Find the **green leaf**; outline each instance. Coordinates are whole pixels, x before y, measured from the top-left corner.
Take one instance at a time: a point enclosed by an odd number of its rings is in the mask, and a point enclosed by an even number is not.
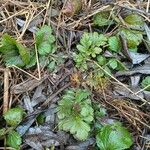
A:
[[[30,54],[28,50],[21,44],[20,43],[16,43],[16,45],[19,51],[20,56],[25,65],[28,65],[30,61]]]
[[[94,113],[93,109],[91,105],[91,101],[89,98],[90,94],[87,90],[79,89],[69,89],[62,97],[62,99],[58,102],[57,113],[59,119],[59,123],[58,125],[60,130],[69,131],[76,139],[81,140],[86,140],[86,139],[88,136],[90,129],[90,128],[89,124],[93,121]]]
[[[89,97],[90,93],[89,91],[85,90],[77,89],[79,90],[76,90],[75,98],[77,102],[80,102],[85,99]]]
[[[106,36],[102,34],[98,34],[97,32],[92,32],[94,33],[84,33],[81,38],[80,42],[81,43],[77,45],[77,48],[79,52],[79,54],[75,54],[74,57],[75,63],[76,61],[76,66],[82,70],[86,70],[88,66],[87,65],[87,60],[91,57],[95,58],[96,56],[102,52],[102,48],[101,47],[105,45],[107,41],[107,37]]]
[[[32,67],[36,65],[36,61],[37,62],[35,53],[31,53],[30,60],[29,64],[27,65],[26,66],[27,69]]]
[[[13,108],[9,109],[5,114],[4,112],[4,118],[6,121],[7,125],[14,126],[18,125],[22,120],[24,111],[22,110],[24,109],[18,108]]]
[[[8,34],[4,34],[2,37],[2,41],[1,42],[2,46],[0,47],[0,51],[2,54],[6,54],[13,51],[15,54],[15,52],[17,49],[16,44],[16,40],[9,35]]]
[[[110,68],[115,69],[118,67],[118,63],[116,59],[112,58],[113,59],[110,59],[108,63]]]
[[[30,56],[29,52],[23,45],[19,43],[13,38],[9,35],[8,34],[4,34],[2,37],[2,42],[1,40],[2,46],[0,47],[0,51],[3,55],[4,59],[6,63],[6,65],[13,66],[11,65],[15,65],[21,67],[22,67],[26,65],[30,62]]]
[[[42,43],[38,46],[38,51],[40,55],[44,55],[48,54],[52,52],[52,48],[50,44],[46,41]]]
[[[49,71],[53,72],[52,71],[54,70],[56,66],[56,62],[54,61],[52,61],[48,64],[47,68],[48,66]]]
[[[142,80],[141,84],[142,88],[145,88],[146,86],[147,88],[145,90],[150,91],[150,76],[148,76],[146,77]],[[148,87],[147,87],[148,86]]]
[[[119,30],[119,34],[123,34],[121,35],[127,40],[127,44],[129,49],[133,49],[137,48],[138,45],[142,42],[143,38],[143,37],[142,33],[134,30],[131,30],[123,28]]]
[[[20,144],[21,146],[22,141],[21,137],[19,133],[15,131],[13,131],[9,132],[9,133],[6,137],[6,142],[7,146],[9,146],[16,149],[17,150],[21,149],[20,148]]]
[[[6,65],[9,66],[15,65],[19,67],[24,67],[25,65],[20,57],[21,56],[17,56],[9,57],[7,55],[7,58],[5,58]]]
[[[135,26],[143,26],[144,25],[144,21],[143,17],[139,16],[141,15],[135,14],[131,14],[127,16],[124,18],[124,20],[125,22],[130,25]]]
[[[98,55],[97,58],[98,64],[102,66],[106,64],[107,60],[104,56]]]
[[[36,120],[38,124],[38,125],[42,125],[45,121],[45,115],[42,113],[41,113],[37,116]]]
[[[74,54],[73,58],[74,56],[74,61],[76,62],[76,66],[78,69],[79,67],[81,71],[84,71],[88,69],[87,62],[88,57],[85,56],[81,53],[77,54]]]
[[[94,14],[93,20],[95,25],[97,25],[101,27],[102,26],[106,26],[112,24],[113,22],[110,17],[110,12],[106,11],[107,12],[100,12],[95,15]]]
[[[120,124],[116,123],[115,124],[109,125],[104,126],[98,134],[97,133],[96,140],[97,145],[100,149],[101,150],[124,150],[130,148],[133,142],[132,141],[131,135],[130,134],[127,129],[121,126]]]
[[[116,36],[111,36],[108,40],[109,50],[116,52],[119,52],[121,49],[121,44],[119,38]]]
[[[6,130],[7,129],[4,128],[0,129],[0,139],[6,134]]]
[[[44,25],[46,26],[44,26],[36,32],[36,44],[38,51],[40,55],[46,55],[54,52],[56,48],[54,47],[56,47],[54,43],[55,42],[55,38],[52,34],[52,30],[50,26]]]

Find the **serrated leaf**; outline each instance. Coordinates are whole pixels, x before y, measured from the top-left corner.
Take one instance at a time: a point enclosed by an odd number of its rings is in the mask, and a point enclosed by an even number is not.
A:
[[[27,47],[26,49],[22,44],[18,43],[16,43],[16,45],[19,51],[20,56],[25,65],[29,64],[30,60],[30,54],[28,50],[27,51]]]
[[[7,66],[11,66],[15,65],[19,67],[24,67],[25,65],[20,57],[21,56],[9,56],[8,58],[8,55],[5,59],[6,64]]]
[[[35,66],[35,65],[37,61],[36,56],[33,52],[33,54],[31,54],[30,58],[30,62],[29,62],[27,66],[26,64],[26,67],[27,69],[32,67]]]
[[[76,59],[74,59],[77,63],[77,64],[81,63],[82,68],[86,68],[87,67],[86,62],[86,60],[90,58],[90,56],[94,58],[99,54],[103,51],[102,50],[101,46],[104,46],[105,45],[107,41],[107,37],[106,36],[102,34],[98,34],[97,32],[92,32],[94,33],[84,33],[81,38],[80,42],[81,43],[77,45],[77,49],[79,50],[79,54],[77,54],[73,57]],[[77,67],[79,66],[78,64]]]
[[[109,125],[104,126],[98,134],[97,133],[96,140],[97,146],[102,150],[124,150],[130,148],[130,147],[132,144],[133,143],[132,140],[131,136],[127,129],[121,126],[120,124],[116,123],[115,124]]]
[[[71,90],[67,90],[67,91],[60,101],[58,102],[57,113],[59,120],[59,129],[66,131],[69,131],[76,139],[81,140],[85,140],[87,137],[90,130],[90,126],[89,125],[93,120],[93,116],[94,112],[92,107],[91,104],[91,100],[88,98],[90,94],[88,91],[80,89],[69,89]]]
[[[25,66],[26,65],[30,62],[30,56],[29,52],[23,45],[19,43],[13,38],[9,35],[8,34],[4,34],[2,37],[2,42],[1,40],[2,46],[0,47],[0,51],[3,55],[4,59],[6,63],[6,65],[10,65],[8,66],[15,65],[21,67]]]
[[[142,41],[143,37],[142,33],[134,30],[131,30],[123,28],[119,30],[119,34],[122,34],[125,39],[127,40],[127,44],[129,49],[137,49],[137,47]]]
[[[44,55],[48,54],[52,52],[52,48],[50,44],[46,41],[42,43],[41,43],[38,48],[38,51],[40,55]]]
[[[22,120],[24,111],[23,110],[22,108],[13,108],[9,109],[5,114],[4,112],[4,118],[6,121],[7,125],[11,126],[15,126],[19,124]]]
[[[0,47],[0,51],[2,54],[6,54],[13,51],[14,52],[17,50],[16,45],[16,40],[11,37],[10,35],[6,34],[5,33],[2,37],[2,41],[1,42],[2,46]]]
[[[116,59],[110,59],[108,63],[110,67],[110,68],[115,69],[118,67],[118,63]]]
[[[124,21],[130,25],[135,26],[143,26],[144,25],[144,21],[143,17],[139,16],[141,15],[135,14],[131,14],[127,16],[124,18]]]
[[[94,24],[100,26],[100,27],[103,26],[109,25],[113,23],[113,22],[110,17],[110,12],[106,11],[107,12],[101,12],[95,15],[94,16],[93,18]]]
[[[106,64],[107,60],[104,56],[99,55],[98,54],[97,59],[98,64],[102,66]]]
[[[87,98],[90,94],[91,93],[86,90],[80,90],[80,89],[76,91],[76,93],[75,98],[77,102],[79,102]]]
[[[109,49],[110,50],[115,52],[119,52],[121,48],[121,44],[119,38],[116,36],[112,36],[108,39]]]
[[[52,30],[50,26],[44,25],[46,26],[44,26],[36,32],[36,43],[38,51],[40,55],[46,55],[52,53],[53,53],[54,50],[55,52],[54,48],[55,50],[54,41],[55,43],[55,38],[52,34]]]
[[[6,134],[6,130],[7,129],[4,128],[0,129],[0,139]]]
[[[48,65],[47,68],[48,66],[49,71],[53,71],[54,70],[56,66],[56,62],[55,61],[51,61]]]
[[[147,88],[144,90],[150,91],[150,82],[150,76],[148,76],[144,78],[141,83],[142,88],[144,88],[147,87]],[[148,88],[147,85],[148,86],[149,86]]]
[[[9,146],[16,149],[17,150],[21,149],[20,148],[20,144],[21,146],[22,141],[21,137],[19,133],[15,131],[13,131],[9,132],[9,133],[6,137],[6,142],[7,146]]]

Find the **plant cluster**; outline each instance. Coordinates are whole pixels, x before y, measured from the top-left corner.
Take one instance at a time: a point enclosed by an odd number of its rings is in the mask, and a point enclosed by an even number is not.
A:
[[[120,55],[124,55],[124,57],[126,57],[124,54],[124,42],[127,44],[127,47],[130,54],[130,50],[131,51],[136,53],[138,49],[139,43],[140,45],[143,39],[143,32],[137,30],[137,29],[141,29],[144,23],[143,18],[137,14],[131,13],[121,20],[115,16],[113,12],[109,13],[111,12],[105,11],[107,12],[101,12],[97,14],[93,17],[93,21],[96,26],[102,27],[114,24],[116,24],[116,23],[120,25],[113,35],[109,36],[108,35],[100,34],[96,32],[90,33],[84,33],[81,38],[80,40],[80,44],[77,44],[77,52],[75,52],[74,57],[73,57],[76,64],[76,66],[80,71],[84,72],[88,71],[87,81],[86,81],[89,86],[94,88],[95,89],[100,89],[101,83],[102,81],[106,81],[103,83],[107,83],[107,80],[105,80],[108,76],[109,75],[116,71],[123,70],[127,70],[127,67],[125,65],[119,58]],[[127,26],[123,26],[124,23]],[[124,41],[122,41],[123,37]],[[109,55],[107,55],[108,53],[109,51]],[[106,87],[105,85],[104,88]]]
[[[94,59],[100,65],[109,69],[111,73],[111,69],[113,69],[120,70],[125,68],[123,64],[117,59],[116,59],[114,54],[112,57],[107,58],[104,56],[103,55],[106,49],[105,47],[108,47],[109,50],[115,53],[117,53],[120,51],[121,47],[120,42],[118,36],[115,36],[107,37],[103,34],[99,34],[96,32],[92,33],[84,33],[82,37],[81,36],[80,44],[77,45],[78,53],[74,54],[74,59],[76,63],[76,67],[83,71],[85,71],[89,69],[94,66],[89,63],[89,61]]]
[[[10,109],[5,113],[4,114],[4,118],[8,127],[9,128],[4,128],[0,129],[0,139],[6,138],[6,145],[11,147],[17,150],[21,149],[20,148],[21,142],[22,144],[22,139],[20,134],[15,130],[16,126],[19,125],[20,122],[22,121],[24,113],[23,109],[22,109],[18,107]]]
[[[55,43],[55,38],[53,34],[52,35],[52,30],[50,26],[46,26],[47,25],[44,26],[36,32],[35,39],[35,46],[36,46],[39,57],[40,66],[44,68],[46,66],[51,71],[57,71],[59,65],[63,63],[65,57],[60,57],[61,53],[56,53],[57,47]],[[4,34],[2,37],[0,47],[0,53],[4,54],[3,55],[4,60],[7,66],[11,66],[14,65],[20,67],[29,68],[35,66],[36,62],[36,54],[34,49],[30,50],[27,48],[22,44],[17,41],[9,35],[8,34]]]
[[[76,139],[81,140],[86,140],[88,136],[90,129],[91,131],[90,125],[94,118],[94,110],[93,110],[90,97],[89,98],[90,94],[89,91],[80,89],[71,89],[66,91],[65,95],[63,95],[61,100],[58,103],[58,107],[57,107],[59,122],[59,129],[61,129],[68,132],[68,131],[72,134],[73,134]]]
[[[93,123],[97,122],[95,118],[102,117],[106,114],[106,110],[100,106],[92,104],[92,102],[90,98],[90,94],[87,90],[81,89],[70,89],[66,91],[66,92],[58,103],[57,112],[59,122],[58,126],[60,130],[63,130],[69,132],[78,140],[86,140],[88,137],[90,132],[95,131],[90,127]],[[98,123],[98,124],[99,125],[95,126],[96,134],[96,141],[97,145],[100,150],[107,150],[105,149],[114,150],[123,150],[129,148],[132,144],[132,139],[130,134],[127,129],[123,127],[120,123],[116,123],[109,125],[102,125]]]
[[[112,11],[111,13],[106,11],[96,14],[93,18],[93,21],[95,25],[100,27],[109,26],[113,24],[115,24],[120,25],[116,31],[116,35],[123,35],[123,36],[127,42],[127,44],[129,51],[132,51],[137,52],[137,48],[140,43],[141,43],[143,38],[143,34],[142,29],[144,24],[144,20],[143,17],[135,13],[131,13],[127,15],[121,19],[114,15],[116,13]]]

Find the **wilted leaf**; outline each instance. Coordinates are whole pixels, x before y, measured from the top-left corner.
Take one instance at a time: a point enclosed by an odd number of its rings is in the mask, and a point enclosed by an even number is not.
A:
[[[149,57],[150,55],[148,54],[137,53],[133,52],[129,52],[132,60],[133,65],[134,64],[139,64]]]
[[[22,110],[24,109],[18,108],[11,108],[13,109],[9,109],[4,115],[4,119],[6,120],[7,125],[14,126],[18,125],[22,120],[24,111]]]
[[[101,149],[99,150],[124,150],[130,148],[130,147],[132,144],[133,143],[132,140],[131,136],[127,129],[123,127],[119,124],[116,123],[112,125],[107,125],[103,127],[99,133],[97,134],[96,139],[97,146]]]
[[[21,149],[20,148],[20,144],[21,146],[22,141],[21,137],[19,133],[15,131],[13,131],[9,132],[9,133],[6,137],[6,144],[11,147],[16,149],[17,150]]]

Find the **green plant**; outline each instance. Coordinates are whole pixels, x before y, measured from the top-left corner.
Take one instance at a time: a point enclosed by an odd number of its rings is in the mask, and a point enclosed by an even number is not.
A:
[[[50,71],[54,71],[57,72],[58,68],[59,65],[64,63],[64,58],[67,56],[63,55],[65,54],[59,53],[56,52],[57,48],[55,41],[55,38],[53,34],[52,35],[52,30],[50,26],[44,25],[46,26],[41,27],[36,33],[35,40],[36,38],[36,43],[35,43],[39,54],[39,58],[40,66],[44,68],[44,67],[48,67],[46,68]]]
[[[63,130],[71,133],[76,139],[81,140],[86,140],[91,129],[90,130],[90,125],[93,120],[94,115],[92,106],[90,98],[90,94],[89,91],[81,89],[70,89],[66,91],[66,92],[62,97],[62,99],[58,102],[57,113],[59,120],[59,125],[58,125],[60,130]]]
[[[22,144],[22,139],[19,133],[13,130],[9,132],[6,137],[6,144],[11,147],[17,150],[21,149],[20,148],[21,142]]]
[[[4,118],[6,121],[7,125],[14,126],[18,125],[22,120],[24,112],[23,109],[18,107],[19,108],[14,108],[10,109],[5,113],[4,114]]]
[[[137,52],[137,46],[142,42],[143,38],[142,32],[134,30],[122,28],[120,28],[118,32],[118,34],[120,34],[124,39],[125,37],[125,39],[127,42],[128,49],[131,51]]]
[[[106,12],[101,12],[96,14],[95,16],[94,14],[93,20],[94,24],[101,27],[103,26],[107,26],[108,25],[113,24],[113,20],[111,20],[110,12],[108,11],[104,11]]]
[[[13,108],[9,109],[5,114],[4,112],[4,119],[6,120],[6,124],[9,126],[12,126],[7,128],[9,129],[4,128],[0,129],[0,138],[2,138],[6,137],[6,144],[11,147],[17,150],[21,149],[20,148],[20,146],[22,142],[21,135],[13,129],[16,128],[17,124],[18,126],[19,124],[22,120],[24,112],[22,108],[16,107],[17,108]]]
[[[92,33],[84,33],[82,37],[81,36],[80,44],[77,45],[77,50],[78,48],[79,53],[74,55],[74,59],[76,63],[76,66],[80,68],[82,69],[80,70],[86,70],[88,68],[87,65],[87,60],[93,58],[94,58],[99,54],[102,52],[102,48],[101,47],[105,45],[107,40],[106,36],[102,34],[99,34],[96,32]]]
[[[110,51],[115,52],[119,52],[121,49],[121,44],[120,40],[118,36],[112,36],[110,37],[109,37],[108,41],[109,49]]]
[[[98,134],[97,133],[96,140],[97,146],[98,146],[100,150],[124,150],[130,148],[130,147],[132,144],[133,143],[132,140],[131,136],[127,129],[123,127],[122,126],[120,123],[113,123],[115,124],[107,125],[103,126]]]
[[[1,42],[0,51],[3,55],[4,60],[7,66],[15,65],[21,67],[23,67],[29,64],[30,62],[30,55],[29,50],[20,43],[18,42],[13,38],[9,35],[8,34],[4,34],[2,37]]]
[[[134,13],[127,15],[124,19],[124,20],[128,25],[129,26],[135,28],[139,28],[140,30],[140,26],[141,28],[144,24],[144,20],[143,17],[135,13]]]
[[[54,41],[55,43],[55,38],[53,34],[52,35],[52,30],[50,26],[45,25],[36,32],[35,41],[36,39],[36,44],[38,51],[40,55],[46,55],[54,53],[56,51],[56,47]]]
[[[146,77],[142,80],[141,84],[142,88],[146,88],[145,90],[150,91],[150,76],[148,76]],[[146,87],[147,87],[147,88]]]

